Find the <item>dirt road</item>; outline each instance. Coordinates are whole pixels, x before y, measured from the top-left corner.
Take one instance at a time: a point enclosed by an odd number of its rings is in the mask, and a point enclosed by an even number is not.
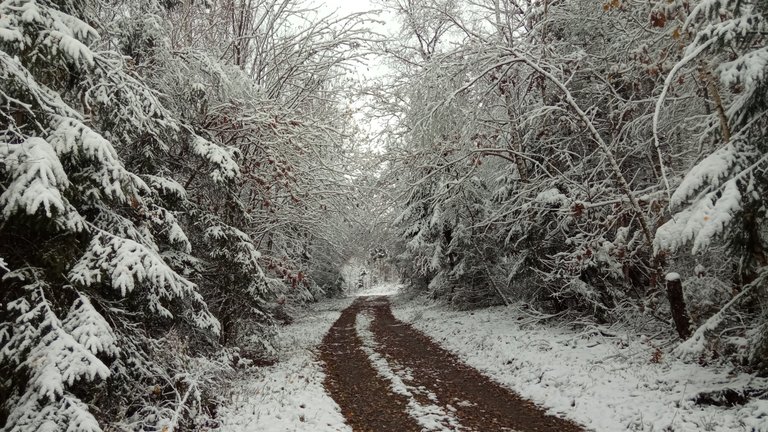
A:
[[[529,401],[522,399],[461,362],[458,358],[409,325],[393,318],[387,297],[361,297],[343,312],[324,339],[320,349],[326,372],[325,387],[341,408],[348,424],[356,431],[398,432],[413,431],[500,431],[541,432],[545,431],[574,432],[584,430],[569,421],[548,415]]]

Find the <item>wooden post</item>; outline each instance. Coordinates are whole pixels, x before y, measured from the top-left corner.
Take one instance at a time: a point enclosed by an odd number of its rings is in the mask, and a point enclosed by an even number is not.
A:
[[[685,301],[683,296],[682,283],[679,274],[675,273],[668,273],[665,278],[666,281],[667,295],[673,320],[677,331],[681,339],[685,340],[689,338],[691,334],[691,323],[686,308]]]

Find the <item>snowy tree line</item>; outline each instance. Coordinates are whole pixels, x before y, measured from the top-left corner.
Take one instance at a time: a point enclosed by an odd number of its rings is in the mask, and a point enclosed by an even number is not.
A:
[[[766,370],[768,350],[766,180],[768,161],[768,5],[758,0],[483,0],[468,2],[449,0],[393,0],[385,3],[401,22],[399,36],[379,46],[391,65],[388,87],[372,90],[381,117],[388,119],[386,176],[399,191],[399,261],[405,279],[415,288],[463,307],[524,301],[539,309],[590,317],[599,322],[662,323],[672,330],[665,275],[681,274],[687,307],[681,335],[692,336],[676,350],[679,355],[704,362],[720,357],[741,365]]]
[[[287,298],[305,302],[339,289],[339,268],[349,258],[335,242],[335,233],[352,203],[349,149],[355,130],[343,101],[351,85],[343,73],[361,54],[360,46],[368,36],[361,16],[324,15],[293,0],[92,0],[4,0],[0,2],[0,296],[0,422],[7,431],[189,430],[195,427],[211,427],[223,379],[238,365],[270,358],[270,334]]]
[[[719,358],[763,371],[768,369],[766,178],[768,119],[768,6],[760,0],[386,0],[382,6],[399,17],[400,33],[385,41],[367,29],[369,16],[325,14],[299,0],[0,0],[0,419],[4,430],[185,430],[212,426],[226,377],[239,365],[269,360],[274,323],[289,320],[284,304],[335,293],[373,265],[397,272],[412,288],[463,307],[516,302],[599,322],[656,323],[672,329],[675,282],[682,280],[684,308],[674,321],[684,341],[676,353],[703,363]],[[347,73],[372,46],[386,59],[390,72],[361,93],[372,106],[384,143],[377,156],[354,145],[359,131],[348,104],[354,85]]]

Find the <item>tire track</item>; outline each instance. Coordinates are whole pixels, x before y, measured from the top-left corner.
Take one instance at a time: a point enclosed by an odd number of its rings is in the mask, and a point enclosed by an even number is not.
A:
[[[320,358],[324,363],[326,375],[325,384],[326,389],[339,406],[349,425],[354,431],[367,432],[390,431],[405,432],[422,430],[414,419],[407,414],[407,398],[392,391],[389,383],[377,373],[362,347],[362,342],[356,333],[355,322],[357,314],[364,305],[360,299],[352,305],[343,311],[340,317],[331,328],[320,346]]]
[[[350,426],[356,431],[404,432],[433,430],[490,432],[501,431],[534,432],[582,432],[581,427],[569,421],[547,414],[533,403],[521,398],[462,362],[455,356],[409,325],[393,317],[387,297],[361,297],[345,310],[326,336],[321,347],[321,356],[326,368],[326,388],[339,405]]]

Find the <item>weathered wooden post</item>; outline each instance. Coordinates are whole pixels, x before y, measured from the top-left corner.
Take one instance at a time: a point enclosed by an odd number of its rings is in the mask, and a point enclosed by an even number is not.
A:
[[[682,283],[679,273],[668,273],[665,278],[666,281],[667,295],[673,320],[677,331],[680,337],[684,340],[690,337],[691,333],[691,324],[689,316],[686,309],[685,301],[683,296]]]

